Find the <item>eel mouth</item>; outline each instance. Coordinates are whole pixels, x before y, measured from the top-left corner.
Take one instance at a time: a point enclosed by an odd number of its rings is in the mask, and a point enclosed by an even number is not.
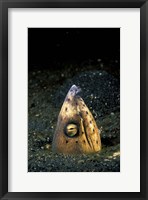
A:
[[[91,138],[89,132],[88,134],[86,127],[86,125],[83,121],[83,125],[86,138],[89,145],[91,149],[94,149],[93,142]]]

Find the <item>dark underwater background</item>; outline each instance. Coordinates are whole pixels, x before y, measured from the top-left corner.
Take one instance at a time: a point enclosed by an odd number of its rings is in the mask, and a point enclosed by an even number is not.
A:
[[[28,171],[32,172],[120,172],[120,28],[28,28]],[[94,154],[86,155],[64,155],[53,153],[51,149],[53,136],[55,129],[59,112],[68,91],[73,84],[77,85],[82,89],[81,96],[92,113],[101,132],[102,150]]]

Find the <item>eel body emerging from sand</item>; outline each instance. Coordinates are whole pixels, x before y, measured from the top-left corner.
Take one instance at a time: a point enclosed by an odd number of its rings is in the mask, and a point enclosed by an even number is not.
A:
[[[52,146],[53,151],[58,153],[69,154],[89,153],[93,153],[98,151],[101,150],[101,147],[100,132],[92,115],[88,108],[81,97],[77,94],[80,92],[80,88],[79,88],[75,85],[73,85],[70,89],[67,95],[63,104],[60,112],[58,118],[57,126],[54,134]]]

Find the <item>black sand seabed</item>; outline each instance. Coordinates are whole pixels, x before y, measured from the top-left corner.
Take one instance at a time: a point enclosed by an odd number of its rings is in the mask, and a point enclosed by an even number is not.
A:
[[[51,66],[51,70],[47,69],[41,70],[35,68],[31,71],[29,71],[28,84],[28,159],[28,171],[31,172],[120,172],[120,87],[119,66],[111,71],[99,60],[97,64],[87,64],[79,66],[69,65],[65,65],[60,69],[55,69]],[[58,115],[65,97],[69,89],[74,84],[80,86],[82,90],[81,96],[92,113],[101,131],[102,151],[97,153],[89,155],[65,155],[53,153],[51,149],[53,135],[56,126]],[[115,61],[117,66],[118,66],[117,61]]]

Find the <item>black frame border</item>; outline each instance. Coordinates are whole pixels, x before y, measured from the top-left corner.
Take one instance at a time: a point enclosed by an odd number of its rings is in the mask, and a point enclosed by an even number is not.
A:
[[[122,200],[131,198],[138,199],[148,199],[148,194],[146,188],[148,188],[148,147],[145,145],[148,144],[147,129],[147,119],[148,107],[146,103],[148,102],[148,90],[147,92],[148,84],[148,69],[146,68],[148,63],[147,55],[148,43],[148,0],[0,0],[0,66],[0,130],[0,198],[4,200],[5,199],[36,199],[59,199],[64,200],[65,198],[72,199],[93,199],[91,198],[100,199],[104,199],[117,198]],[[52,192],[37,192],[39,193],[31,192],[8,192],[8,9],[10,8],[140,8],[140,134],[141,132],[140,141],[140,192],[126,192],[122,193],[112,192],[105,193],[101,192],[97,192],[93,193],[89,192],[86,193],[82,192],[81,193],[75,192],[60,192],[56,193]]]

